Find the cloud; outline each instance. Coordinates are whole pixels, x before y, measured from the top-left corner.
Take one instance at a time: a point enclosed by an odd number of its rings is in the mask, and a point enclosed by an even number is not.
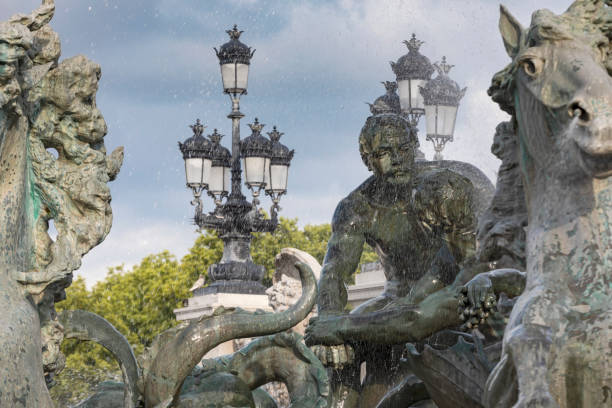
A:
[[[195,241],[198,235],[194,232],[195,227],[186,220],[170,221],[159,221],[144,217],[132,217],[131,221],[120,216],[121,211],[115,211],[115,218],[113,227],[107,239],[83,258],[82,266],[76,273],[84,277],[89,287],[106,276],[109,267],[123,265],[128,270],[139,263],[146,256],[168,250],[179,258],[186,254]]]
[[[285,207],[291,209],[291,215],[286,215],[287,218],[298,218],[298,224],[301,228],[305,225],[309,224],[314,225],[330,223],[332,218],[333,213],[339,201],[347,195],[337,191],[331,191],[324,196],[317,197],[303,193],[291,194],[281,200],[281,208]],[[279,215],[284,216],[283,211]]]
[[[191,136],[187,126],[197,118],[228,136],[222,142],[230,147],[231,122],[225,117],[230,109],[228,98],[222,94],[218,62],[212,49],[227,41],[226,30],[236,23],[245,31],[241,40],[257,49],[251,68],[248,94],[241,101],[243,137],[250,133],[245,125],[257,116],[270,127],[276,123],[284,134],[282,142],[297,151],[290,172],[289,193],[281,200],[282,216],[299,218],[300,224],[329,222],[337,202],[369,175],[358,154],[357,136],[369,112],[366,105],[384,92],[378,81],[395,79],[388,62],[408,52],[402,42],[414,32],[425,42],[421,51],[434,62],[445,55],[454,66],[450,76],[468,90],[459,109],[454,141],[445,148],[445,157],[474,163],[493,180],[499,163],[489,151],[496,123],[507,118],[485,93],[493,74],[508,62],[498,31],[499,5],[489,0],[339,0],[335,1],[307,0],[292,3],[284,0],[211,0],[204,3],[193,0],[58,0],[56,16],[50,25],[61,35],[63,58],[82,53],[101,64],[103,73],[97,100],[110,129],[106,141],[108,149],[124,144],[126,148],[126,160],[117,180],[111,183],[115,221],[109,238],[85,257],[81,272],[90,282],[105,275],[107,266],[138,263],[143,256],[166,249],[181,257],[196,239],[188,220],[192,215],[190,192],[184,188],[183,163],[175,142]],[[545,7],[559,14],[571,3],[554,0],[504,0],[517,19],[528,26],[532,10]],[[0,21],[19,11],[27,13],[39,6],[40,0],[1,0]],[[434,154],[421,125],[421,146],[429,158]]]
[[[228,3],[232,4],[239,7],[247,5],[251,5],[250,6],[254,5],[258,3],[258,0],[228,0]]]

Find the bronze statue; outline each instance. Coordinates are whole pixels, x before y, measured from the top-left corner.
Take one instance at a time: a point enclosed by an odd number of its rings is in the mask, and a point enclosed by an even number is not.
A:
[[[276,314],[250,314],[237,310],[227,311],[163,332],[138,363],[127,341],[106,320],[87,312],[72,311],[56,316],[54,302],[61,300],[81,257],[108,235],[112,217],[107,183],[116,177],[121,164],[121,148],[107,156],[103,141],[107,128],[94,102],[101,68],[81,56],[59,62],[59,37],[47,25],[55,10],[53,0],[47,0],[30,15],[17,15],[0,25],[0,307],[0,326],[7,329],[0,337],[0,406],[52,407],[47,388],[64,365],[59,346],[64,336],[100,342],[120,360],[125,385],[107,386],[80,406],[202,406],[273,406],[273,402],[252,388],[279,377],[290,387],[293,406],[395,407],[436,403],[440,407],[609,407],[612,403],[612,287],[610,276],[612,261],[612,129],[612,51],[612,2],[608,0],[578,0],[560,17],[544,9],[535,13],[527,31],[502,7],[499,29],[512,62],[495,77],[489,92],[513,120],[498,127],[497,140],[503,160],[497,194],[478,226],[478,249],[475,244],[476,222],[483,208],[483,189],[456,163],[415,163],[416,136],[402,117],[380,110],[368,118],[359,138],[361,156],[373,175],[338,204],[323,269],[318,302],[320,315],[307,328],[306,342],[317,345],[312,354],[296,336],[283,333],[257,341],[236,354],[194,371],[206,351],[225,340],[281,331],[302,320],[314,306],[315,281],[306,265],[298,266],[304,285],[301,300],[287,311]],[[503,342],[478,348],[476,333],[452,333],[461,340],[447,349],[396,345],[409,341],[422,345],[422,340],[448,327],[480,328],[494,313],[495,298],[503,292],[509,297],[520,295],[510,317]],[[346,314],[346,284],[354,273],[365,242],[378,252],[388,281],[383,294]],[[341,373],[332,382],[333,396],[328,392],[327,377],[315,356]],[[53,241],[47,230],[52,219],[59,233]],[[361,388],[359,364],[366,361],[366,377]],[[524,246],[525,210],[528,216],[527,242]],[[520,163],[522,184],[515,178]]]
[[[84,311],[64,311],[60,316],[67,337],[95,341],[107,348],[115,357],[121,366],[124,383],[100,386],[98,392],[80,403],[77,407],[136,407],[142,403],[147,407],[180,407],[185,408],[203,406],[214,408],[237,407],[263,406],[264,401],[272,407],[277,407],[268,394],[256,388],[273,381],[282,381],[287,385],[292,407],[329,407],[331,397],[327,375],[324,368],[313,353],[303,344],[301,335],[282,332],[298,324],[313,308],[316,296],[316,282],[311,267],[299,262],[296,266],[302,282],[302,294],[298,302],[285,311],[274,313],[251,313],[238,309],[217,309],[212,316],[204,316],[197,320],[174,327],[158,335],[150,348],[146,349],[137,363],[128,341],[100,316]],[[259,338],[234,354],[214,360],[202,360],[203,356],[215,346],[231,339],[265,335],[279,333],[273,336]],[[197,363],[202,363],[202,368],[196,368]]]
[[[528,219],[527,244],[527,286],[514,307],[505,333],[502,358],[487,381],[485,405],[492,408],[516,407],[610,407],[612,403],[612,245],[612,115],[612,56],[610,45],[612,34],[612,11],[610,1],[581,0],[574,2],[563,15],[555,15],[546,9],[533,13],[531,26],[527,30],[502,6],[499,26],[504,44],[512,62],[494,77],[489,92],[500,107],[512,115],[517,125],[517,137],[521,146],[521,166],[527,200]]]
[[[407,341],[421,339],[449,325],[447,320],[460,324],[456,294],[424,303],[416,311],[415,306],[432,294],[446,287],[455,280],[462,262],[474,254],[476,225],[474,188],[470,180],[451,170],[415,164],[414,158],[417,141],[403,117],[391,114],[381,114],[368,117],[360,135],[360,150],[364,163],[375,173],[338,204],[332,222],[332,236],[329,242],[320,280],[318,301],[319,317],[313,320],[307,330],[306,340],[308,344],[342,345],[362,341],[381,344],[396,344]],[[388,280],[383,294],[359,306],[349,314],[343,313],[347,300],[345,285],[356,269],[365,242],[377,251]],[[361,406],[371,406],[379,400],[391,384],[388,370],[378,356],[366,357],[369,380],[361,393]],[[351,349],[342,347],[328,348],[320,347],[314,349],[323,361],[338,365],[348,364]],[[435,323],[437,314],[447,315],[441,321],[441,326]],[[416,315],[428,314],[427,319],[414,319]]]
[[[239,406],[247,396],[247,405],[252,406],[251,387],[262,381],[272,381],[284,374],[295,407],[307,400],[320,407],[328,406],[327,378],[323,367],[296,336],[280,335],[267,345],[261,340],[249,356],[266,364],[267,370],[257,377],[238,378],[232,370],[238,369],[239,355],[234,360],[231,372],[221,373],[203,389],[197,387],[181,400],[181,385],[208,350],[225,340],[281,332],[301,321],[314,307],[317,282],[306,264],[298,267],[303,283],[302,298],[289,310],[276,314],[246,313],[235,309],[162,333],[139,364],[125,338],[100,316],[84,311],[66,311],[58,316],[53,305],[65,297],[64,289],[72,282],[72,272],[80,266],[82,256],[104,240],[112,224],[111,197],[107,183],[115,178],[121,165],[124,150],[120,147],[107,156],[104,138],[107,128],[95,100],[101,73],[100,66],[81,56],[60,60],[60,38],[48,25],[55,11],[54,0],[43,0],[43,4],[30,15],[19,14],[0,24],[0,309],[0,326],[4,329],[0,336],[0,406],[49,408],[53,406],[48,390],[53,384],[53,376],[60,373],[65,361],[59,346],[65,337],[99,342],[119,360],[125,382],[115,387],[102,387],[104,396],[98,395],[81,406],[139,406],[190,406],[207,403],[222,407],[235,396]],[[257,362],[243,358],[241,370],[251,373],[259,366]],[[54,240],[49,231],[51,221],[58,232]],[[223,385],[228,393],[215,393],[215,385]]]
[[[110,190],[107,183],[117,177],[123,156],[123,149],[119,148],[107,156],[103,139],[108,130],[94,99],[101,73],[98,65],[81,56],[60,60],[60,38],[48,25],[55,11],[54,0],[43,0],[41,6],[29,15],[19,14],[0,24],[0,310],[0,325],[4,331],[0,336],[0,374],[3,384],[0,394],[0,406],[19,407],[23,406],[52,407],[52,402],[47,389],[53,382],[53,376],[61,371],[65,360],[59,349],[63,336],[63,328],[56,316],[54,303],[63,299],[65,288],[72,282],[72,272],[80,266],[82,256],[104,240],[110,229],[112,221]],[[57,231],[55,241],[50,237],[48,229],[52,220]]]

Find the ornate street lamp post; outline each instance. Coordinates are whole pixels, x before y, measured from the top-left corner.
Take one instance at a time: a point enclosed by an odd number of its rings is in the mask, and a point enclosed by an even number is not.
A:
[[[294,152],[278,142],[281,134],[274,128],[269,140],[260,134],[264,126],[257,119],[249,126],[253,134],[240,140],[240,119],[245,116],[240,112],[240,97],[247,93],[249,64],[255,51],[238,40],[242,33],[235,25],[232,30],[227,30],[231,40],[215,50],[220,64],[224,92],[230,96],[232,110],[228,116],[232,121],[232,154],[219,143],[222,137],[216,130],[206,138],[202,135],[205,128],[198,119],[192,127],[194,135],[179,145],[186,167],[187,186],[192,189],[194,196],[192,204],[196,206],[194,221],[199,228],[216,230],[225,244],[221,262],[209,267],[209,276],[212,283],[200,293],[240,293],[263,294],[266,288],[260,283],[264,275],[264,267],[253,263],[250,252],[251,232],[272,232],[277,228],[280,196],[286,193],[288,168]],[[273,204],[270,211],[271,218],[266,220],[258,207],[261,190],[272,197]],[[213,212],[204,214],[200,193],[205,190],[213,198],[216,206]],[[241,191],[242,169],[244,169],[245,184],[252,191],[253,203],[248,202]]]
[[[434,145],[435,155],[433,160],[442,160],[442,151],[446,143],[453,140],[453,136],[459,102],[464,95],[467,88],[461,89],[456,82],[448,77],[448,73],[453,66],[446,63],[446,57],[443,57],[441,63],[434,64],[438,72],[438,76],[420,89],[424,100],[427,132],[426,140],[431,141]]]
[[[400,105],[403,113],[408,116],[413,126],[417,126],[420,117],[425,113],[423,99],[419,91],[420,87],[425,85],[430,80],[434,70],[430,60],[419,52],[419,48],[424,42],[416,39],[415,33],[409,41],[403,41],[409,50],[407,54],[399,58],[396,63],[390,62],[392,69],[396,76],[396,79],[399,90]]]
[[[378,102],[383,102],[383,105],[392,99],[390,92],[394,94],[398,87],[401,114],[408,119],[411,126],[411,131],[416,133],[419,120],[424,114],[426,118],[427,133],[426,140],[433,142],[435,153],[434,160],[443,160],[442,151],[447,143],[453,140],[456,115],[460,100],[464,95],[466,88],[461,90],[457,84],[448,77],[448,73],[452,65],[448,65],[444,56],[441,63],[431,64],[430,60],[419,52],[419,48],[425,42],[418,40],[413,33],[411,39],[404,42],[409,51],[396,62],[390,62],[392,69],[396,76],[396,84],[393,88],[387,85],[387,95],[384,99],[378,98],[374,105]],[[435,69],[439,73],[435,78],[431,79]],[[371,110],[375,109],[381,111],[380,107],[371,106]]]

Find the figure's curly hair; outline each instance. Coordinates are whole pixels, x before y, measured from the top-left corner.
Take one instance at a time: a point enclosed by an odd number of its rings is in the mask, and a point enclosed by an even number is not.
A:
[[[531,39],[558,40],[578,39],[591,46],[594,50],[602,55],[602,63],[610,75],[612,75],[612,0],[577,0],[562,15],[557,15],[545,9],[539,10],[533,13],[531,24],[524,34],[522,43],[519,45],[520,51],[528,47]],[[514,116],[514,103],[513,99],[514,85],[514,79],[518,65],[515,57],[510,64],[494,75],[488,93],[501,109]]]
[[[419,145],[418,138],[407,120],[400,116],[395,114],[379,114],[368,117],[359,135],[359,148],[362,160],[370,170],[370,165],[368,157],[372,150],[372,143],[376,135],[383,127],[394,127],[404,131],[409,143],[412,144],[415,150]]]

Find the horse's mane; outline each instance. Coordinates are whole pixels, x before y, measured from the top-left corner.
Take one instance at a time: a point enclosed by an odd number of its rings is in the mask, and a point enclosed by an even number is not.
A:
[[[612,0],[577,0],[562,15],[557,15],[546,9],[539,10],[533,13],[530,27],[526,30],[519,52],[528,47],[531,41],[537,39],[555,41],[577,39],[593,48],[602,54],[602,62],[610,75],[612,75]],[[488,93],[501,109],[514,116],[513,99],[514,79],[517,67],[517,60],[515,57],[512,62],[503,69],[494,75]]]

